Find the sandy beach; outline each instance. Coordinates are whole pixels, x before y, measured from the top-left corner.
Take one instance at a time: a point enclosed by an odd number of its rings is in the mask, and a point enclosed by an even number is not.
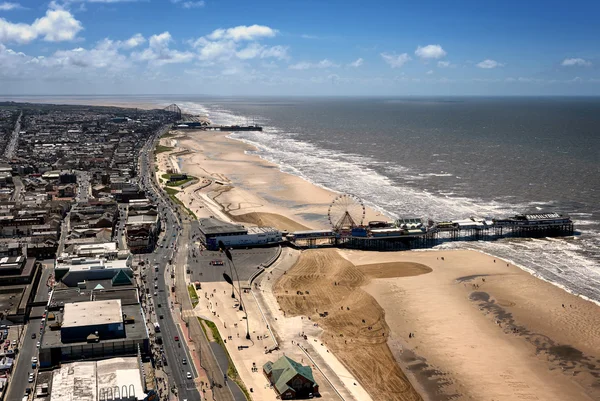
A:
[[[192,151],[178,158],[182,171],[197,177],[210,180],[210,185],[205,186],[201,184],[186,191],[187,194],[194,192],[196,197],[208,197],[218,203],[229,217],[241,223],[263,226],[272,226],[289,231],[307,229],[331,228],[327,219],[328,207],[337,194],[312,184],[299,177],[281,172],[275,165],[246,152],[255,150],[252,146],[226,137],[227,133],[218,132],[186,131],[175,137],[177,148]],[[376,211],[366,208],[365,221],[387,219]],[[192,200],[191,195],[185,195],[185,202]],[[202,215],[202,211],[196,211]]]
[[[494,400],[592,400],[600,398],[600,311],[596,305],[570,294],[503,261],[474,251],[433,251],[384,253],[329,250],[304,250],[297,262],[274,287],[280,307],[289,316],[308,316],[323,329],[321,339],[375,400],[428,400],[471,399]],[[228,138],[226,133],[187,131],[165,140],[181,154],[176,158],[181,170],[200,179],[176,195],[200,217],[214,214],[214,210],[200,206],[200,200],[213,202],[223,216],[246,224],[269,225],[285,230],[329,227],[326,218],[328,205],[336,194],[281,171],[274,165],[246,152],[253,150],[251,146]],[[386,219],[375,211],[367,209],[366,221]]]

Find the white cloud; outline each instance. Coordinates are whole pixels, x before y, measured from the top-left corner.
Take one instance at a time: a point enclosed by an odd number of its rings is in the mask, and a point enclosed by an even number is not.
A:
[[[452,64],[451,62],[447,61],[438,61],[437,65],[439,69],[440,68],[452,68],[456,67],[456,64]]]
[[[419,46],[418,47],[415,52],[416,56],[422,59],[438,59],[443,57],[447,55],[447,54],[439,44],[434,45],[428,45],[423,47]]]
[[[364,64],[364,60],[362,58],[358,58],[358,59],[348,64],[349,67],[352,67],[357,68],[363,65]]]
[[[256,24],[251,26],[239,26],[231,28],[214,30],[207,38],[211,40],[232,40],[236,42],[241,41],[251,41],[263,38],[274,37],[278,31],[267,26],[257,25]]]
[[[160,66],[165,64],[182,63],[189,62],[195,57],[193,53],[185,51],[185,52],[180,51],[169,48],[169,44],[172,42],[172,38],[169,32],[167,31],[157,35],[152,35],[149,39],[149,43],[148,48],[140,52],[131,53],[133,58],[142,61],[147,61],[152,64]]]
[[[318,69],[335,68],[339,67],[339,64],[336,64],[331,61],[327,59],[323,59],[317,63],[302,62],[291,65],[287,68],[297,70]]]
[[[560,64],[563,66],[591,66],[592,64],[591,62],[581,58],[567,58]]]
[[[427,75],[431,75],[435,72],[432,70],[430,70],[426,72]]]
[[[476,64],[477,68],[488,69],[493,69],[499,67],[503,67],[505,64],[497,62],[497,61],[490,59],[486,59]]]
[[[314,35],[307,34],[303,34],[302,33],[301,38],[306,39],[318,39],[318,36]]]
[[[403,53],[399,55],[388,53],[380,53],[381,57],[383,58],[385,62],[393,68],[398,68],[402,67],[405,63],[411,60],[410,56],[406,53]]]
[[[140,34],[138,33],[136,34],[130,38],[122,42],[121,43],[122,47],[129,49],[134,48],[144,43],[147,40]]]
[[[127,2],[140,2],[145,0],[71,0],[74,1],[78,1],[92,3],[98,3],[109,4]]]
[[[7,11],[24,8],[18,3],[6,2],[2,2],[4,3],[0,3],[0,11]]]
[[[285,60],[289,59],[289,54],[288,56],[287,52],[289,48],[286,46],[277,45],[275,46],[269,47],[264,49],[260,54],[260,58],[275,58],[281,60]]]
[[[258,58],[273,58],[281,60],[289,59],[288,52],[288,47],[279,45],[270,47],[260,44],[259,40],[272,37],[276,35],[278,31],[267,26],[255,25],[250,26],[241,26],[225,29],[218,29],[206,36],[201,37],[192,42],[191,45],[198,50],[200,60],[226,62],[233,59],[247,60]],[[251,42],[243,47],[243,42]]]
[[[31,25],[23,23],[12,23],[4,19],[0,18],[0,42],[13,42],[23,44],[29,43],[39,37],[42,36],[45,41],[53,42],[74,40],[76,36],[83,28],[81,22],[75,19],[69,11],[57,8],[47,10],[45,16],[35,20]]]
[[[179,1],[181,0],[174,1],[172,0],[172,3],[177,4],[181,4],[181,7],[185,9],[200,8],[205,6],[205,1]]]

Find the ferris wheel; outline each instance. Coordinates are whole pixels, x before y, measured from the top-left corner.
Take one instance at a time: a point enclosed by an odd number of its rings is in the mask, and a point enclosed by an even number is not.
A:
[[[362,225],[365,217],[365,207],[361,199],[351,194],[343,194],[336,197],[329,206],[328,213],[328,219],[333,229],[337,231],[344,230],[348,230]]]

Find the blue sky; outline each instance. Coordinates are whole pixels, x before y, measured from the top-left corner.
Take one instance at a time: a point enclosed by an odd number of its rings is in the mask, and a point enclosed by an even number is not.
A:
[[[28,0],[0,0],[0,94],[207,94],[242,95],[600,95],[600,1],[516,1],[490,2],[469,0],[404,2],[389,1],[181,0],[75,0],[44,2]]]

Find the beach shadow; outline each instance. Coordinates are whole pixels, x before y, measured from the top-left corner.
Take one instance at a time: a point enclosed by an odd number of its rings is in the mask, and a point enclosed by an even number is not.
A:
[[[549,337],[541,333],[536,333],[529,330],[524,326],[517,324],[512,314],[504,308],[486,292],[476,291],[470,294],[469,299],[478,304],[479,309],[488,313],[492,313],[496,322],[506,334],[518,335],[534,346],[538,355],[542,354],[546,355],[548,361],[555,364],[565,372],[574,376],[582,372],[588,372],[596,379],[600,379],[600,360],[594,356],[588,355],[577,349],[567,344],[559,344]]]

